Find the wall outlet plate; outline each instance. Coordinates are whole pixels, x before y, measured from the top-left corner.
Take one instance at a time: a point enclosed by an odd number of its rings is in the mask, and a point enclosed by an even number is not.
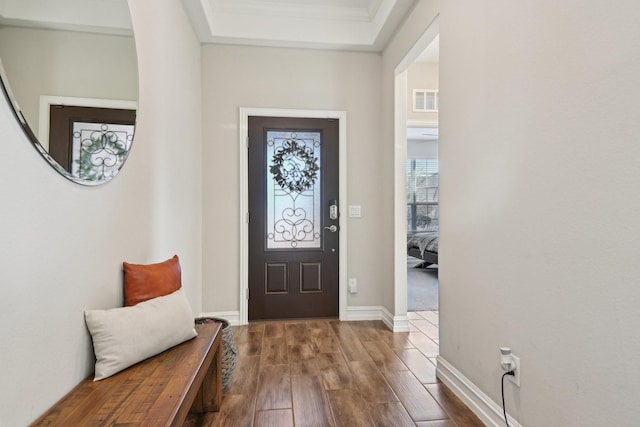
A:
[[[514,370],[514,375],[511,375],[507,376],[511,382],[513,382],[516,386],[520,387],[520,372],[521,368],[520,363],[520,358],[512,354],[511,356],[512,360],[512,363],[515,365]]]
[[[357,279],[355,278],[349,278],[348,288],[349,292],[349,293],[354,294],[358,292],[357,281]]]

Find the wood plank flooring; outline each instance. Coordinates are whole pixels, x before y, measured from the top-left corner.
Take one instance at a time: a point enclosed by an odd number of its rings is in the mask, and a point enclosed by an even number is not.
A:
[[[233,328],[238,354],[233,380],[224,392],[220,412],[208,414],[201,418],[190,418],[186,425],[190,427],[289,427],[355,427],[359,426],[400,427],[470,427],[483,426],[482,422],[435,377],[435,358],[438,353],[438,311],[409,312],[410,333],[393,333],[380,321],[340,322],[336,320],[309,320],[258,322]]]

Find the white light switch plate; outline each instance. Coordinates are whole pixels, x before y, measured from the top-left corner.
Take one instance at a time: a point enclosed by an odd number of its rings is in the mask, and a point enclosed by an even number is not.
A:
[[[350,205],[349,208],[349,217],[356,218],[360,218],[361,216],[361,206],[359,205]]]

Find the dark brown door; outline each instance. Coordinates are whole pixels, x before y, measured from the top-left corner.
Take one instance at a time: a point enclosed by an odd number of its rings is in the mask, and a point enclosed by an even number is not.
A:
[[[338,316],[339,286],[339,222],[337,209],[339,185],[338,170],[339,156],[338,133],[338,120],[325,119],[249,117],[249,153],[248,157],[249,219],[249,320],[320,317],[334,317]]]

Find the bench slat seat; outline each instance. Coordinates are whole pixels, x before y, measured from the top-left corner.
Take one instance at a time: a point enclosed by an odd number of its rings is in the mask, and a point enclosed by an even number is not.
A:
[[[199,413],[219,411],[222,396],[221,353],[221,323],[195,325],[198,336],[124,370],[108,378],[95,382],[92,377],[85,379],[36,421],[32,426],[96,426],[101,425],[152,426],[181,426],[190,411]]]

